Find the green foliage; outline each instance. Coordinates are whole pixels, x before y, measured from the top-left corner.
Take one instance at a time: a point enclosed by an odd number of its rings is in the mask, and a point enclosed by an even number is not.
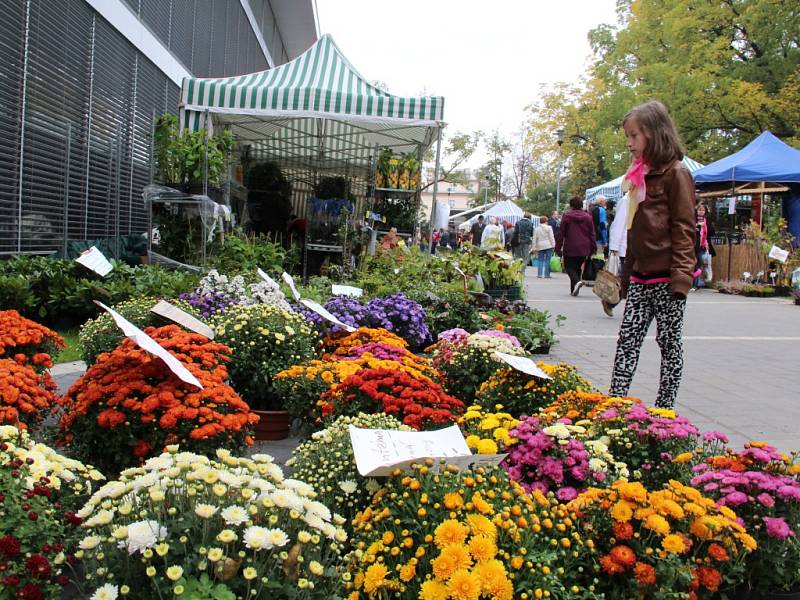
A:
[[[55,364],[81,360],[82,349],[79,338],[79,330],[76,328],[71,328],[57,332],[65,341],[65,348],[52,357]]]
[[[534,354],[546,354],[555,342],[555,334],[550,325],[551,316],[549,311],[541,311],[534,308],[521,313],[507,314],[492,310],[488,313],[499,322],[503,324],[505,332],[514,336],[518,339],[527,352]],[[560,315],[556,317],[556,324],[560,325],[564,317]]]
[[[278,274],[283,271],[287,253],[281,245],[272,242],[264,236],[257,234],[246,234],[242,229],[237,229],[230,234],[226,235],[223,243],[210,260],[210,264],[219,271],[230,276],[240,273],[253,275],[259,267],[268,274]]]
[[[588,34],[593,51],[593,62],[582,85],[559,84],[543,90],[538,101],[529,108],[528,136],[546,160],[544,170],[555,173],[559,155],[553,132],[562,126],[566,133],[562,151],[571,193],[583,193],[585,189],[624,173],[630,159],[621,130],[623,115],[635,105],[655,97],[668,105],[691,157],[702,162],[711,162],[741,148],[761,132],[769,129],[790,144],[800,146],[800,14],[792,3],[769,0],[732,0],[716,3],[699,3],[694,0],[618,2],[618,26],[601,25]]]
[[[196,274],[178,271],[169,271],[154,265],[140,265],[132,267],[113,260],[114,270],[105,278],[99,277],[73,261],[43,257],[18,257],[0,263],[0,283],[10,283],[0,286],[0,306],[16,309],[25,316],[51,324],[57,321],[79,323],[98,313],[99,309],[92,301],[96,299],[108,305],[116,304],[134,296],[175,297],[181,293],[190,291],[198,284]],[[24,279],[30,292],[26,294],[20,293],[20,282]]]
[[[79,337],[81,346],[80,353],[81,359],[89,365],[93,364],[101,353],[112,351],[122,342],[125,336],[108,313],[103,312],[95,318],[87,321],[80,329]],[[159,301],[152,297],[137,297],[112,306],[116,311],[137,327],[141,329],[151,326],[158,326],[163,324],[162,320],[149,310]]]
[[[482,327],[479,310],[469,297],[465,300],[463,292],[449,289],[433,292],[427,292],[408,296],[422,305],[426,313],[426,323],[434,339],[443,331],[460,327],[470,332],[474,332]]]
[[[208,152],[206,158],[206,131],[202,129],[196,132],[186,130],[180,131],[177,117],[172,114],[164,114],[156,121],[154,148],[157,170],[157,179],[163,183],[180,185],[202,183],[207,161],[208,185],[219,186],[225,173],[227,163],[234,146],[233,136],[227,129],[218,136],[209,136],[208,141]]]
[[[194,600],[235,600],[236,596],[231,589],[223,583],[218,583],[210,579],[208,574],[204,573],[198,577],[191,577],[185,580],[183,595]]]

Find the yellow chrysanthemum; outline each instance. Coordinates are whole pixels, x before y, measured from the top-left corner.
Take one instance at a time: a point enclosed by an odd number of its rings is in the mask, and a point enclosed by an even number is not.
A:
[[[463,506],[463,498],[460,494],[456,493],[447,493],[444,497],[443,502],[445,507],[449,510],[457,510]]]
[[[484,515],[488,514],[492,514],[494,512],[494,508],[485,500],[483,498],[479,492],[473,494],[471,499],[473,504],[478,512]]]
[[[507,572],[503,563],[495,559],[477,564],[473,570],[473,574],[477,575],[482,583],[482,592],[487,595],[496,595],[498,590],[500,590],[508,579]]]
[[[481,535],[474,536],[469,540],[468,547],[470,553],[477,562],[484,562],[493,559],[497,552],[497,548],[493,540],[488,537]]]
[[[629,482],[619,481],[613,486],[620,495],[622,499],[635,503],[640,503],[646,501],[647,497],[647,490],[640,482]]]
[[[685,552],[687,549],[684,540],[679,535],[671,534],[664,537],[662,541],[662,546],[664,550],[671,553],[678,554]]]
[[[456,600],[478,600],[481,590],[481,583],[478,577],[464,568],[455,572],[449,580],[447,584],[447,590],[451,599]]]
[[[366,593],[371,594],[386,584],[386,577],[388,574],[388,569],[383,563],[376,563],[367,568],[364,579],[364,589]]]
[[[650,514],[644,522],[644,527],[664,536],[670,533],[670,526],[668,521],[662,516],[658,514]]]
[[[414,564],[408,564],[404,565],[400,570],[399,575],[400,580],[406,583],[410,581],[415,577],[416,573],[416,568]]]
[[[422,583],[419,594],[419,600],[447,600],[448,596],[448,591],[445,585],[444,585],[438,581],[433,580],[429,580]]]
[[[479,440],[476,447],[478,454],[498,454],[498,447],[496,441],[489,439],[485,438]]]
[[[485,536],[492,540],[495,540],[497,535],[497,531],[496,527],[492,521],[483,515],[471,514],[466,517],[467,523],[469,526],[473,535],[480,535]]]
[[[457,544],[453,544],[442,549],[441,554],[432,561],[432,567],[434,575],[438,580],[448,580],[457,570],[470,568],[472,560],[468,551],[463,545]]]
[[[477,448],[478,442],[480,441],[480,437],[476,435],[472,434],[466,437],[465,440],[467,444],[470,449],[474,449]]]
[[[630,503],[624,500],[618,500],[611,509],[611,515],[614,520],[624,522],[630,521],[633,515],[633,509]]]
[[[449,519],[440,524],[434,531],[434,540],[437,546],[441,548],[453,544],[463,544],[469,532],[469,528],[457,520]]]

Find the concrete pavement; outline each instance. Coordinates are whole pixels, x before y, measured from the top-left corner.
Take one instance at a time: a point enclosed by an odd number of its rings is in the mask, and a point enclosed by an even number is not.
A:
[[[732,444],[739,446],[750,439],[764,440],[787,452],[800,448],[800,308],[787,299],[748,298],[721,294],[711,290],[701,290],[689,294],[684,327],[684,373],[676,409],[703,430],[716,429],[730,436]],[[603,392],[607,391],[624,303],[618,306],[612,319],[603,313],[599,300],[590,289],[583,288],[577,298],[569,296],[569,284],[566,275],[554,272],[552,279],[537,279],[535,268],[526,269],[527,300],[531,306],[567,317],[562,327],[557,329],[558,344],[552,348],[549,360],[559,360],[572,363]],[[658,387],[660,356],[653,323],[644,346],[630,393],[653,405]]]

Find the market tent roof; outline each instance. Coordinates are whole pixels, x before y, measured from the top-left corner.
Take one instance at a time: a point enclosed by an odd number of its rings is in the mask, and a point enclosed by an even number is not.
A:
[[[517,204],[510,200],[503,200],[493,204],[487,209],[481,213],[487,220],[491,217],[497,217],[498,222],[508,221],[514,224],[523,217],[524,212]],[[479,215],[476,215],[458,226],[463,229],[468,229],[477,220]]]
[[[800,151],[786,144],[767,130],[738,152],[710,164],[693,174],[697,184],[704,184],[738,182],[757,182],[800,183]]]
[[[597,196],[601,195],[605,196],[607,200],[617,200],[623,195],[621,188],[624,175],[603,184],[586,190],[586,202],[592,202]],[[682,161],[689,171],[694,174],[704,166],[685,155]]]
[[[203,79],[187,77],[182,83],[180,127],[196,130],[202,126],[206,110],[215,122],[229,127],[240,142],[250,144],[253,158],[278,158],[296,167],[330,168],[343,165],[353,168],[368,168],[376,146],[388,147],[397,152],[409,152],[428,147],[434,140],[438,129],[443,126],[444,97],[406,97],[389,94],[372,84],[356,70],[342,53],[331,36],[326,34],[296,59],[272,69],[236,77]]]

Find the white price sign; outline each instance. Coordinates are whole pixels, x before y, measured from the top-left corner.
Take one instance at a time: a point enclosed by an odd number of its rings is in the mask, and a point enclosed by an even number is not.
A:
[[[278,283],[262,270],[263,269],[258,268],[257,273],[263,280],[277,288],[279,287]]]
[[[453,463],[457,460],[471,464],[475,460],[461,432],[456,425],[436,431],[402,431],[371,429],[362,429],[350,426],[349,432],[358,471],[363,476],[387,476],[395,469],[407,467],[413,463],[426,458],[445,459]]]
[[[179,308],[161,299],[156,305],[151,308],[152,312],[174,322],[184,327],[189,330],[200,334],[212,339],[214,338],[214,331],[208,326],[198,319]]]
[[[288,284],[293,295],[296,301],[300,301],[301,297],[295,285],[295,283],[291,275],[290,276],[287,272],[283,272],[282,275],[283,280]]]
[[[346,324],[341,321],[321,305],[309,299],[301,299],[300,303],[329,321],[344,328],[347,332],[351,333],[356,331],[356,328]]]
[[[342,295],[354,297],[358,298],[363,295],[363,290],[360,288],[352,286],[332,284],[332,295]]]
[[[100,250],[93,246],[90,248],[82,252],[80,256],[74,260],[80,264],[104,277],[113,270],[113,266],[107,259]]]
[[[183,381],[200,389],[204,389],[202,385],[192,373],[173,355],[160,345],[152,338],[135,326],[114,310],[95,300],[95,303],[110,314],[117,325],[122,330],[126,337],[131,339],[144,350],[153,355],[163,360],[170,370]]]
[[[507,354],[508,353],[495,352],[496,356],[516,370],[538,378],[547,379],[551,379],[551,377],[538,367],[534,361],[529,358]]]

